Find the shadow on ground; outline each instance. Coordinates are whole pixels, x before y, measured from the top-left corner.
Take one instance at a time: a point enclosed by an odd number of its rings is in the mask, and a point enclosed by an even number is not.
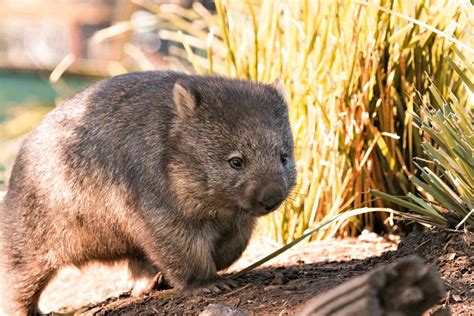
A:
[[[398,250],[385,253],[380,256],[359,260],[354,260],[343,262],[325,262],[305,264],[303,258],[292,265],[267,267],[252,271],[236,279],[240,287],[233,291],[217,295],[210,295],[185,298],[179,296],[172,290],[158,290],[144,297],[137,299],[126,297],[110,300],[97,306],[82,309],[80,313],[91,315],[155,315],[159,313],[181,314],[186,313],[196,314],[202,311],[207,305],[219,303],[240,308],[250,314],[293,314],[309,299],[348,280],[382,264],[392,262],[398,258],[415,253],[421,255],[430,263],[434,263],[439,269],[448,288],[448,298],[439,304],[449,304],[454,315],[468,315],[470,310],[474,309],[473,300],[474,287],[473,268],[474,257],[473,253],[474,235],[468,232],[462,233],[427,232],[425,233],[413,233],[401,243]]]

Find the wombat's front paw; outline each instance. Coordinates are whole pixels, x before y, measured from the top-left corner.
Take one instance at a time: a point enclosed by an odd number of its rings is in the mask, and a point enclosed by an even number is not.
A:
[[[185,296],[200,295],[212,293],[218,294],[228,290],[235,289],[238,285],[234,280],[227,278],[219,277],[211,281],[205,282],[195,285],[188,286],[187,288],[183,289],[183,293]]]

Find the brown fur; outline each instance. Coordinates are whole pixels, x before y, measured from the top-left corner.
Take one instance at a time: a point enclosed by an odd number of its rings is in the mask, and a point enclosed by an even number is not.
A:
[[[256,217],[274,210],[283,201],[294,184],[295,174],[292,137],[286,104],[278,83],[273,86],[223,78],[191,76],[170,72],[146,72],[124,75],[102,81],[78,94],[48,114],[44,120],[24,141],[14,167],[4,205],[0,205],[0,252],[3,293],[9,293],[0,300],[6,314],[35,314],[40,293],[61,266],[69,264],[80,266],[92,260],[107,262],[126,259],[130,261],[130,271],[141,284],[134,293],[138,295],[150,289],[158,271],[175,287],[190,295],[203,288],[217,291],[229,287],[216,273],[232,264],[241,254],[249,241]],[[236,155],[242,159],[242,168],[231,167],[230,160]]]

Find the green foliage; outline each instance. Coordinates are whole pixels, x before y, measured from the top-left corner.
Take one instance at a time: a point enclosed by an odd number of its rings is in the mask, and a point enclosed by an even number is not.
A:
[[[474,225],[474,129],[473,124],[474,120],[473,107],[474,86],[470,78],[474,78],[474,70],[471,63],[457,50],[461,63],[464,63],[464,67],[460,66],[448,57],[448,61],[459,76],[466,90],[470,91],[471,98],[459,99],[452,93],[447,100],[442,96],[439,89],[433,83],[430,87],[432,99],[425,98],[419,114],[410,112],[423,136],[421,147],[427,158],[418,160],[415,164],[419,171],[419,176],[410,176],[410,181],[414,184],[419,194],[408,193],[408,199],[403,199],[376,191],[371,192],[375,195],[401,205],[428,218],[438,225],[447,225],[446,213],[453,213],[448,217],[457,219],[457,228],[464,222],[470,225]]]
[[[3,164],[0,164],[0,185],[6,184],[5,183],[4,175],[5,169],[5,168]]]
[[[0,204],[3,198],[6,193],[4,190],[6,190],[5,183],[5,168],[3,164],[0,164]]]

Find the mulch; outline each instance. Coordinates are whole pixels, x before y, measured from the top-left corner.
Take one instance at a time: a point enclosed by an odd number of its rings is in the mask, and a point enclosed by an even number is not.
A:
[[[181,314],[185,313],[198,314],[210,304],[222,304],[238,308],[250,315],[270,314],[281,315],[294,315],[306,301],[318,294],[328,290],[354,277],[362,274],[380,265],[392,262],[399,258],[412,254],[419,254],[429,263],[437,265],[447,288],[448,296],[431,311],[448,305],[454,315],[474,315],[474,268],[474,234],[470,232],[455,232],[431,230],[422,232],[413,232],[401,241],[397,248],[397,241],[392,238],[377,237],[369,234],[361,237],[308,243],[298,246],[264,266],[240,276],[236,280],[239,286],[236,290],[220,294],[208,294],[204,296],[183,297],[171,289],[157,290],[141,298],[132,298],[125,294],[95,305],[90,305],[75,312],[87,315],[134,315]],[[262,243],[254,243],[239,263],[232,270],[237,271],[266,252],[255,249]]]

